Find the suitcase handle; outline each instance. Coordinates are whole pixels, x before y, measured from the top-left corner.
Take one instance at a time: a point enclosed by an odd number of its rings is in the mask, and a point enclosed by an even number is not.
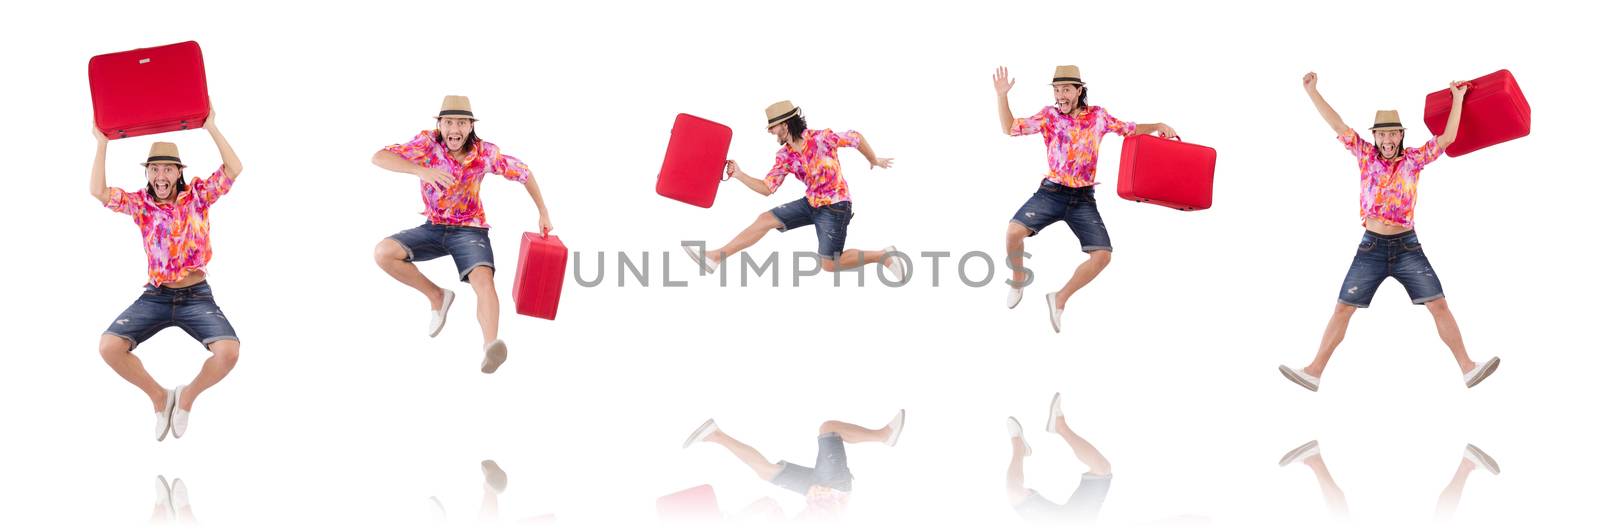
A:
[[[549,236],[550,230],[546,228],[542,228],[541,231],[541,237],[547,239]]]

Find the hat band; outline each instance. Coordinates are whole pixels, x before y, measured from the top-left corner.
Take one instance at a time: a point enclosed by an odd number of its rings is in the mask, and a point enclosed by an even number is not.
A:
[[[1385,123],[1378,123],[1374,124],[1371,128],[1373,129],[1395,127],[1404,128],[1402,124],[1398,122],[1387,122]]]
[[[769,126],[785,120],[790,118],[797,114],[799,110],[798,107],[796,107],[778,116],[769,119]]]
[[[1066,82],[1082,84],[1081,78],[1076,77],[1055,77],[1051,83],[1061,83]]]
[[[463,116],[471,118],[474,117],[472,112],[468,110],[442,110],[438,113],[440,117],[449,116]]]
[[[164,162],[171,162],[177,164],[181,164],[180,158],[173,156],[152,156],[147,159],[146,164]]]

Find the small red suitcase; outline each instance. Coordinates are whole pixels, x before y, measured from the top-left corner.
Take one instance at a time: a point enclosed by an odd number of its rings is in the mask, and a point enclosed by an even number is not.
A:
[[[517,269],[513,287],[513,297],[518,314],[551,320],[555,319],[565,275],[568,252],[559,237],[529,232],[525,232],[522,238]]]
[[[1122,147],[1118,180],[1118,193],[1121,198],[1138,202],[1147,202],[1186,211],[1208,209],[1211,205],[1216,152],[1213,148],[1152,135],[1136,135],[1125,139]]]
[[[1508,70],[1501,70],[1469,82],[1469,88],[1464,98],[1457,138],[1444,152],[1451,157],[1457,157],[1493,145],[1529,135],[1531,128],[1531,109],[1516,80]],[[1434,135],[1442,134],[1448,121],[1452,100],[1450,90],[1446,89],[1429,94],[1426,99],[1424,120],[1427,127]]]
[[[719,184],[722,179],[732,135],[731,129],[727,126],[687,114],[679,113],[675,121],[662,167],[658,177],[656,191],[659,195],[703,208],[709,208],[713,204]]]
[[[700,485],[658,498],[656,502],[656,507],[659,518],[663,521],[703,521],[720,519],[722,515],[714,490],[710,485]]]
[[[190,41],[171,45],[100,55],[91,58],[87,67],[96,124],[109,139],[124,138],[202,127],[211,110],[201,50],[197,43]]]

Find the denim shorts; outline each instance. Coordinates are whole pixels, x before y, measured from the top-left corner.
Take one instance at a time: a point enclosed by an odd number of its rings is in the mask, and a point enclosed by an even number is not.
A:
[[[1442,285],[1430,264],[1414,231],[1409,231],[1394,235],[1383,235],[1368,231],[1364,235],[1345,279],[1338,298],[1341,303],[1363,308],[1369,306],[1377,289],[1386,278],[1393,277],[1405,288],[1413,304],[1422,304],[1444,297]]]
[[[1057,221],[1065,221],[1077,237],[1084,252],[1100,250],[1112,251],[1110,238],[1097,207],[1093,186],[1071,188],[1046,179],[1035,193],[1015,214],[1012,221],[1028,229],[1030,237]]]
[[[1030,489],[1029,494],[1024,500],[1014,506],[1015,511],[1025,520],[1042,522],[1067,521],[1089,523],[1096,519],[1106,499],[1112,479],[1112,475],[1099,475],[1084,473],[1080,479],[1079,485],[1065,504],[1057,504],[1040,495],[1037,491]]]
[[[812,207],[805,197],[785,204],[770,210],[780,223],[779,232],[815,224],[818,241],[818,255],[824,259],[833,260],[844,251],[848,226],[853,216],[852,206],[850,201],[839,202],[819,207]]]
[[[844,442],[838,433],[828,433],[818,436],[818,451],[814,468],[799,465],[785,461],[780,461],[781,470],[772,478],[772,483],[782,488],[806,495],[812,486],[823,486],[842,492],[851,492],[853,478],[848,468]]]
[[[221,340],[238,340],[236,332],[215,302],[212,291],[207,282],[203,281],[197,284],[183,288],[147,286],[138,299],[118,316],[103,334],[120,337],[130,341],[130,351],[163,329],[175,326],[180,328],[205,346]]]
[[[406,262],[428,261],[448,255],[453,258],[462,282],[467,282],[469,273],[480,265],[494,270],[494,258],[486,228],[435,224],[428,222],[420,226],[399,232],[389,237],[399,243],[407,252]]]

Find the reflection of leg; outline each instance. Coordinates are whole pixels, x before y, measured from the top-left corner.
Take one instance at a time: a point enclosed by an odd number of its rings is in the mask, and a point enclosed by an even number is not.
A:
[[[782,466],[771,462],[755,449],[733,438],[722,431],[718,430],[706,437],[705,441],[723,446],[736,457],[752,469],[761,480],[770,482],[782,468]]]
[[[172,506],[176,520],[181,524],[188,525],[193,525],[197,523],[189,499],[189,495],[185,484],[180,478],[176,478],[172,481],[171,494],[171,498]]]
[[[1439,298],[1425,304],[1434,318],[1437,331],[1442,341],[1449,347],[1462,373],[1465,374],[1476,365],[1470,358],[1465,348],[1461,332],[1444,298]]]
[[[1476,446],[1469,443],[1464,450],[1463,456],[1454,476],[1441,494],[1436,509],[1436,520],[1447,521],[1453,518],[1456,510],[1459,505],[1466,481],[1471,472],[1475,470],[1486,470],[1493,474],[1499,474],[1499,465],[1492,457]]]
[[[1057,309],[1064,308],[1065,304],[1069,298],[1099,275],[1108,266],[1112,253],[1108,250],[1095,250],[1090,252],[1088,259],[1079,265],[1070,279],[1057,293],[1055,299]]]
[[[166,389],[162,388],[145,369],[138,357],[131,353],[131,345],[127,339],[109,334],[103,334],[98,348],[104,361],[120,376],[146,393],[151,400],[155,411],[161,412],[166,410]]]
[[[171,489],[166,479],[162,475],[158,475],[155,486],[156,497],[151,516],[149,521],[153,525],[158,523],[171,521],[173,516],[171,500]]]
[[[468,274],[468,280],[474,291],[477,298],[477,315],[482,331],[484,345],[488,345],[496,339],[498,334],[499,314],[499,303],[493,279],[493,269],[486,266],[480,266],[471,270]]]
[[[847,422],[830,420],[823,423],[819,428],[819,436],[831,433],[838,434],[845,443],[879,442],[888,443],[894,432],[894,423],[902,417],[898,414],[895,420],[891,420],[890,424],[878,429],[870,429]]]
[[[1324,369],[1335,349],[1342,341],[1351,318],[1358,307],[1340,302],[1336,302],[1335,309],[1326,327],[1314,360],[1303,370],[1308,374],[1321,378]]]
[[[480,507],[480,521],[495,521],[499,519],[498,502],[498,494],[504,491],[507,485],[507,474],[492,460],[481,461],[480,468],[484,476],[483,495]]]
[[[1089,473],[1100,476],[1110,475],[1112,470],[1109,461],[1090,443],[1078,435],[1069,428],[1063,416],[1058,416],[1055,423],[1056,431],[1070,446],[1079,460],[1089,467]]]
[[[1012,450],[1011,459],[1007,470],[1006,483],[1008,499],[1013,506],[1020,504],[1030,494],[1024,484],[1023,461],[1027,451],[1023,437],[1011,437]]]
[[[1336,518],[1343,519],[1348,517],[1349,511],[1345,496],[1332,477],[1319,454],[1308,457],[1304,460],[1305,464],[1312,469],[1317,478],[1321,490],[1329,510]]]
[[[185,388],[182,394],[178,396],[178,408],[185,410],[192,410],[193,401],[203,392],[218,383],[229,374],[236,364],[239,358],[240,344],[238,340],[227,339],[212,342],[207,348],[211,355],[204,363],[200,371],[193,380]]]

